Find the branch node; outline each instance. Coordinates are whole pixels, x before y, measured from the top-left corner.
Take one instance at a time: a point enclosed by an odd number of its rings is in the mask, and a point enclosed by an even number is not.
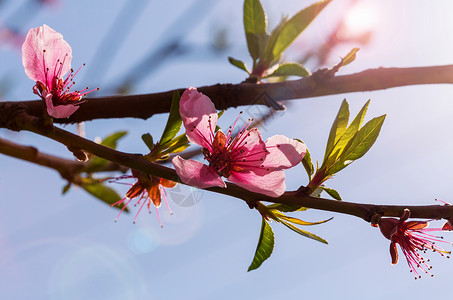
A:
[[[382,216],[379,214],[374,214],[370,219],[371,226],[376,227],[378,227],[379,222]]]
[[[258,205],[259,201],[253,200],[255,201],[247,202],[247,203],[250,209],[257,209],[258,207]]]
[[[69,151],[73,153],[74,157],[78,159],[77,160],[81,162],[85,162],[88,160],[88,156],[87,155],[83,150],[78,147],[72,145],[68,145],[67,147]]]
[[[363,208],[366,210],[364,219],[366,222],[370,222],[372,226],[376,226],[375,225],[384,214],[383,210],[382,212],[378,207],[373,207],[369,209]]]
[[[304,186],[302,185],[297,189],[296,194],[296,195],[301,196],[311,196],[308,194],[309,188],[308,186]]]

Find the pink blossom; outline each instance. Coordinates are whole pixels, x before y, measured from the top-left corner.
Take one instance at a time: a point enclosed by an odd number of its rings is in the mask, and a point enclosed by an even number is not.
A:
[[[170,213],[172,213],[167,202],[165,188],[173,188],[178,183],[132,169],[132,176],[122,176],[121,179],[128,178],[135,178],[137,180],[126,193],[126,197],[112,204],[111,206],[118,206],[123,205],[123,206],[115,221],[117,221],[119,217],[126,207],[130,204],[132,200],[138,198],[134,206],[140,205],[139,209],[134,219],[134,223],[145,204],[147,204],[148,213],[151,213],[151,205],[154,205],[158,219],[162,226],[157,208],[161,205],[163,195],[163,197],[166,205]]]
[[[264,142],[259,131],[255,128],[249,129],[251,119],[244,125],[236,136],[233,136],[233,131],[238,119],[225,135],[221,130],[215,132],[218,116],[215,107],[209,98],[192,87],[183,92],[180,102],[180,113],[189,141],[200,145],[205,158],[208,162],[208,165],[192,160],[185,160],[179,156],[174,157],[172,161],[178,175],[183,182],[201,188],[214,187],[212,186],[227,187],[221,176],[225,177],[230,181],[253,192],[261,193],[273,197],[277,197],[283,194],[286,189],[284,169],[290,168],[298,164],[306,153],[306,146],[302,143],[281,135],[274,136]]]
[[[72,50],[68,43],[64,40],[62,35],[46,25],[39,27],[30,29],[22,46],[22,60],[27,76],[37,82],[33,88],[33,92],[38,95],[45,101],[47,108],[47,113],[51,116],[57,118],[66,118],[73,114],[79,107],[77,106],[83,102],[82,97],[91,92],[87,88],[80,91],[69,91],[75,82],[73,81],[75,76],[81,68],[75,72],[71,68]],[[63,77],[67,72],[68,74],[64,80]]]
[[[444,241],[442,237],[435,236],[426,232],[439,231],[443,229],[432,228],[428,228],[429,222],[427,221],[406,221],[410,216],[410,211],[406,208],[400,219],[392,218],[380,218],[377,224],[385,237],[391,241],[390,248],[390,252],[392,260],[392,264],[396,264],[398,261],[398,254],[396,244],[399,244],[402,251],[405,256],[411,272],[415,273],[415,279],[420,278],[421,277],[417,270],[418,269],[432,276],[433,276],[429,271],[433,267],[427,263],[430,261],[421,255],[425,253],[429,250],[433,252],[436,252],[443,256],[445,255],[449,258],[450,251],[445,250],[436,245],[437,242],[452,243]]]

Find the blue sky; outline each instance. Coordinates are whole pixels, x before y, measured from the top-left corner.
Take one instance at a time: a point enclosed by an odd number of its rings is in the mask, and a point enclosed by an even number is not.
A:
[[[168,198],[174,214],[170,216],[164,206],[159,210],[165,228],[160,227],[155,215],[141,214],[135,224],[131,224],[135,213],[122,215],[116,224],[114,220],[118,212],[76,188],[62,196],[63,181],[56,172],[1,155],[0,187],[3,203],[0,212],[0,293],[4,299],[270,299],[289,297],[313,299],[381,299],[385,297],[403,297],[407,299],[448,295],[452,281],[449,276],[453,266],[451,260],[430,255],[434,276],[414,281],[402,256],[398,266],[390,265],[389,242],[366,222],[351,216],[311,210],[299,216],[303,219],[313,221],[334,217],[333,221],[307,229],[329,241],[329,246],[303,238],[277,224],[272,224],[277,239],[273,256],[256,271],[246,272],[254,254],[261,222],[259,214],[237,199],[181,187]],[[227,55],[250,62],[242,29],[242,1],[144,1],[61,1],[57,6],[39,10],[31,6],[22,6],[23,1],[0,1],[0,20],[21,27],[22,32],[45,23],[62,33],[73,49],[73,67],[88,63],[78,76],[79,84],[103,88],[115,83],[148,53],[172,38],[182,39],[180,54],[171,56],[138,82],[133,93],[152,93],[176,88],[242,81],[246,74],[228,64]],[[384,204],[430,205],[437,198],[452,203],[451,189],[453,89],[450,85],[428,85],[298,100],[261,129],[264,137],[280,134],[304,139],[314,159],[322,160],[330,126],[343,98],[348,99],[353,115],[370,98],[368,119],[383,114],[388,114],[380,137],[369,153],[326,183],[338,190],[345,201]],[[369,44],[361,47],[355,62],[341,70],[340,74],[354,73],[368,68],[443,65],[453,63],[453,20],[450,15],[452,4],[446,0],[433,5],[425,1],[360,1],[371,13],[373,35]],[[103,137],[117,130],[127,129],[130,133],[119,145],[119,150],[145,154],[146,148],[139,138],[145,132],[158,136],[164,125],[165,116],[157,116],[145,121],[132,119],[86,122],[87,138]],[[4,100],[36,100],[32,92],[33,82],[25,76],[19,51],[3,42],[0,46],[0,79],[11,87]],[[287,52],[287,58],[296,59],[309,48],[322,43],[349,1],[334,0]],[[119,48],[112,60],[100,70],[90,70],[90,66],[99,65],[95,53],[118,14],[126,9],[134,16],[130,33],[115,45]],[[24,144],[37,146],[40,150],[71,158],[65,147],[39,136],[0,130],[0,136]],[[280,2],[262,0],[272,27],[284,13],[290,15],[312,2],[284,0]],[[294,189],[307,182],[303,167],[299,166],[287,172],[287,189]],[[221,51],[213,51],[210,43],[217,32],[227,29],[229,47]],[[333,50],[326,66],[332,66],[356,44],[346,44]],[[30,17],[20,21],[9,18],[20,6],[33,11]],[[196,205],[177,205],[175,197],[193,194],[197,197]],[[237,116],[238,110],[230,110],[222,118],[226,125]],[[120,193],[127,191],[123,185],[113,185]],[[113,36],[120,35],[125,26],[119,26]],[[135,11],[127,3],[140,8]]]

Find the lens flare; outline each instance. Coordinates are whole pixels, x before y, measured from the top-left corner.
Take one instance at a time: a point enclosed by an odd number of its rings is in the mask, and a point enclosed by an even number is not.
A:
[[[361,2],[356,5],[352,7],[350,11],[347,14],[344,20],[345,30],[350,36],[358,36],[367,32],[371,30],[376,26],[378,19],[378,10],[371,3]]]

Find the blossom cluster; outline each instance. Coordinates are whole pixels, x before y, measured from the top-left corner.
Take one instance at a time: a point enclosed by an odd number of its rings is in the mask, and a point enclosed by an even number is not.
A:
[[[218,115],[217,110],[209,97],[199,92],[193,87],[189,87],[183,94],[179,102],[179,113],[185,128],[185,133],[189,141],[200,146],[207,164],[178,156],[173,156],[172,163],[180,180],[186,184],[200,188],[228,187],[223,178],[252,192],[263,194],[270,197],[280,197],[286,190],[284,170],[294,167],[300,163],[307,151],[305,144],[297,140],[281,135],[275,135],[264,141],[258,129],[251,127],[253,119],[238,126],[239,116],[231,127],[225,132],[217,127]],[[61,34],[46,25],[39,27],[30,29],[22,46],[22,60],[26,75],[34,81],[33,92],[44,99],[48,116],[56,118],[68,118],[79,109],[79,105],[85,101],[81,98],[91,92],[86,89],[70,91],[74,84],[74,78],[80,70],[75,71],[71,68],[72,50]],[[448,219],[442,228],[428,228],[428,221],[407,221],[410,216],[410,211],[406,209],[400,219],[379,217],[371,223],[379,227],[383,235],[390,240],[390,252],[393,265],[398,262],[397,243],[401,249],[412,273],[419,279],[421,271],[431,275],[429,261],[423,256],[428,250],[449,258],[450,252],[438,246],[437,242],[444,242],[442,238],[429,233],[438,230],[453,230],[453,218]],[[175,187],[175,182],[132,169],[132,176],[136,181],[127,192],[124,198],[112,205],[123,206],[118,216],[135,199],[139,209],[135,218],[146,204],[150,213],[152,204],[157,209],[161,204],[163,198],[168,207],[165,195],[165,188]],[[314,180],[317,187],[321,183]],[[325,179],[321,173],[320,181]]]
[[[183,182],[201,188],[216,186],[227,187],[221,176],[226,177],[230,181],[251,191],[261,193],[273,197],[279,197],[286,189],[283,169],[290,168],[300,163],[306,151],[305,144],[281,135],[276,135],[263,142],[260,132],[255,128],[249,128],[251,121],[244,124],[237,134],[233,134],[236,123],[230,128],[226,134],[220,130],[216,130],[218,116],[214,105],[208,97],[200,93],[194,88],[188,88],[181,97],[179,110],[189,141],[201,146],[208,165],[192,160],[185,160],[177,155],[172,161],[178,175]],[[46,25],[30,29],[22,46],[22,60],[27,76],[36,82],[33,88],[33,92],[41,97],[45,102],[49,116],[57,118],[66,118],[72,115],[83,101],[82,97],[91,92],[86,89],[78,91],[70,91],[74,83],[74,78],[80,69],[75,72],[71,69],[72,49],[64,39],[62,35]],[[152,201],[156,207],[160,205],[160,192],[157,187],[166,186],[153,177],[134,174],[137,179],[136,183],[127,194],[127,199],[132,199],[147,192],[150,204]]]

